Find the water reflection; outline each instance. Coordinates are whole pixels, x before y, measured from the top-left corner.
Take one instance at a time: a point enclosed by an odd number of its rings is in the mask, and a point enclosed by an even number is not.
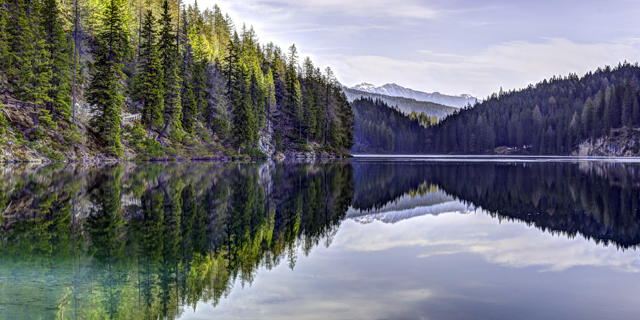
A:
[[[517,220],[545,231],[571,238],[579,234],[598,243],[615,245],[621,248],[636,247],[640,242],[640,165],[636,164],[594,162],[568,163],[541,163],[431,162],[365,160],[354,162],[356,186],[352,208],[360,213],[375,212],[410,197],[413,207],[421,207],[420,201],[425,198],[426,185],[431,191],[431,200],[436,192],[434,188],[472,208],[480,207],[493,217],[504,220]]]
[[[370,159],[333,163],[297,164],[290,163],[170,164],[129,164],[95,168],[76,166],[18,167],[4,168],[0,174],[0,319],[175,319],[187,316],[195,309],[212,313],[239,286],[242,292],[262,292],[261,286],[254,287],[257,278],[265,277],[265,270],[274,270],[275,287],[291,290],[295,283],[279,270],[283,268],[314,275],[315,281],[306,284],[305,291],[329,292],[335,296],[361,286],[364,290],[350,293],[359,300],[325,301],[325,306],[370,305],[388,291],[396,294],[378,307],[402,306],[404,310],[425,299],[437,299],[444,289],[419,286],[396,288],[404,281],[402,273],[391,268],[388,256],[402,256],[403,248],[414,247],[409,255],[420,261],[398,258],[411,269],[403,273],[417,279],[422,276],[442,279],[453,289],[456,275],[443,270],[428,272],[424,261],[463,254],[480,255],[491,265],[522,268],[544,265],[545,270],[562,271],[575,266],[614,267],[628,271],[640,271],[628,255],[616,250],[636,248],[640,241],[638,208],[640,193],[640,165],[619,163],[502,163],[387,161]],[[322,246],[335,255],[322,261],[308,255]],[[577,235],[595,242],[585,250],[583,242],[574,240]],[[318,276],[330,269],[339,282]],[[385,254],[364,258],[355,252],[381,252]],[[316,304],[317,315],[327,317]],[[306,304],[297,300],[299,312]],[[602,244],[616,246],[603,251]],[[448,262],[460,268],[460,260]],[[550,237],[545,233],[559,234],[561,238]],[[388,273],[377,274],[384,265]]]
[[[215,305],[229,293],[238,278],[243,287],[252,283],[260,266],[269,269],[284,262],[293,269],[298,258],[298,244],[305,255],[318,244],[329,245],[351,200],[352,184],[352,168],[350,164],[306,165],[295,166],[268,164],[197,165],[130,165],[93,169],[74,167],[41,169],[28,172],[4,172],[0,212],[4,212],[0,256],[0,318],[13,319],[93,318],[138,319],[177,318],[188,307],[203,301]]]

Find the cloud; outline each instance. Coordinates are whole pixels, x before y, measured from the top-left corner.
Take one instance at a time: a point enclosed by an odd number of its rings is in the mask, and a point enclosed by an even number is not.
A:
[[[398,59],[382,56],[355,56],[337,55],[323,59],[333,66],[343,83],[352,84],[363,81],[377,83],[397,82],[415,89],[431,92],[436,91],[453,94],[469,93],[483,97],[497,91],[501,85],[505,89],[518,89],[556,75],[566,75],[573,72],[580,75],[605,65],[615,65],[624,60],[635,62],[640,55],[638,39],[620,39],[605,43],[578,43],[562,38],[541,38],[539,42],[519,41],[511,41],[489,46],[477,54],[440,53],[429,50],[417,50],[425,56],[420,59]]]
[[[435,19],[438,15],[438,11],[425,5],[421,1],[411,0],[353,0],[349,1],[339,0],[273,0],[269,1],[257,0],[250,0],[246,1],[221,1],[228,7],[244,11],[246,10],[257,12],[274,14],[275,13],[312,12],[316,15],[326,14],[330,13],[344,15],[373,17],[381,15],[417,19]]]

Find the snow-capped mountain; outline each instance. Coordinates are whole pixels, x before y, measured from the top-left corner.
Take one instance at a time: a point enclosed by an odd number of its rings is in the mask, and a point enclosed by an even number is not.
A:
[[[453,96],[449,95],[445,95],[437,92],[432,93],[428,93],[407,88],[406,88],[394,83],[387,84],[378,87],[372,84],[363,82],[350,88],[351,89],[366,92],[413,99],[420,101],[426,101],[454,107],[461,108],[469,104],[473,105],[476,101],[476,98],[468,94],[462,94]]]

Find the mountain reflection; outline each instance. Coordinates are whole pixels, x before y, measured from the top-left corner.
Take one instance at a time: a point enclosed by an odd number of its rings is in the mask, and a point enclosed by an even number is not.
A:
[[[356,188],[349,217],[358,216],[361,222],[367,214],[376,215],[388,208],[399,211],[424,207],[423,202],[427,199],[443,204],[453,199],[464,205],[452,210],[447,207],[436,212],[428,211],[423,214],[437,214],[445,212],[465,212],[464,208],[480,207],[494,218],[520,221],[544,231],[561,234],[571,238],[579,234],[586,238],[605,245],[612,244],[624,249],[637,246],[640,242],[640,165],[636,164],[598,162],[584,162],[578,163],[556,162],[502,163],[389,161],[362,160],[354,162]]]
[[[0,318],[13,319],[99,318],[120,319],[175,319],[188,307],[195,307],[197,302],[209,302],[216,306],[237,281],[243,286],[251,284],[259,267],[270,269],[282,263],[294,269],[299,249],[306,255],[317,245],[329,245],[351,201],[352,183],[352,168],[350,164],[305,165],[237,164],[225,165],[209,164],[189,165],[127,165],[96,169],[46,167],[34,171],[4,170],[0,198],[0,210],[3,214],[0,256]]]

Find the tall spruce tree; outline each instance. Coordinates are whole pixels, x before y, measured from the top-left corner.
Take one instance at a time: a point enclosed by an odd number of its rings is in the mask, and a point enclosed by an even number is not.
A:
[[[173,19],[170,10],[168,0],[164,0],[161,9],[160,24],[161,28],[159,34],[158,51],[163,69],[164,109],[163,118],[165,122],[164,128],[157,138],[161,138],[166,131],[169,125],[173,125],[175,130],[182,130],[181,122],[182,118],[181,97],[181,88],[180,67],[176,35],[173,26]]]
[[[51,101],[48,94],[50,89],[52,75],[50,55],[44,36],[44,31],[40,22],[41,7],[39,2],[27,2],[23,0],[15,0],[10,7],[11,23],[10,28],[12,32],[10,36],[10,73],[13,92],[17,99],[22,100],[34,109],[34,124],[37,125],[39,116],[48,116],[49,111],[45,109],[45,104]]]
[[[73,55],[74,46],[63,27],[63,22],[60,9],[57,0],[44,0],[40,13],[43,32],[47,49],[50,54],[49,61],[50,59],[51,72],[50,85],[48,93],[49,101],[49,109],[53,116],[65,119],[69,119],[70,114],[71,94],[71,72],[73,61]]]
[[[207,110],[206,119],[208,123],[208,129],[212,131],[212,133],[217,133],[219,138],[226,137],[228,125],[227,104],[226,85],[217,62],[214,64],[208,66],[206,80],[207,78]]]
[[[254,141],[254,133],[255,119],[252,111],[250,89],[250,74],[245,62],[240,62],[236,69],[237,77],[238,81],[234,83],[232,88],[233,119],[233,134],[238,146],[248,146]]]
[[[154,127],[159,129],[163,124],[164,90],[163,86],[164,80],[163,69],[158,51],[157,40],[156,21],[151,10],[146,10],[144,14],[143,23],[141,33],[140,54],[139,58],[138,73],[136,77],[136,86],[134,94],[135,101],[139,102],[142,106],[142,113],[141,117],[143,126],[150,130]]]
[[[123,153],[120,139],[121,123],[120,111],[124,106],[123,88],[121,81],[125,76],[122,70],[124,61],[130,48],[127,30],[125,26],[123,9],[125,4],[123,0],[108,0],[103,16],[102,27],[96,37],[97,49],[94,53],[95,61],[90,83],[86,94],[88,102],[92,105],[93,116],[91,120],[91,125],[97,134],[102,143],[110,154],[120,157]]]
[[[8,9],[9,5],[7,0],[0,0],[0,86],[4,87],[6,79],[6,70],[8,66],[9,49],[8,48],[10,31],[7,29]]]

